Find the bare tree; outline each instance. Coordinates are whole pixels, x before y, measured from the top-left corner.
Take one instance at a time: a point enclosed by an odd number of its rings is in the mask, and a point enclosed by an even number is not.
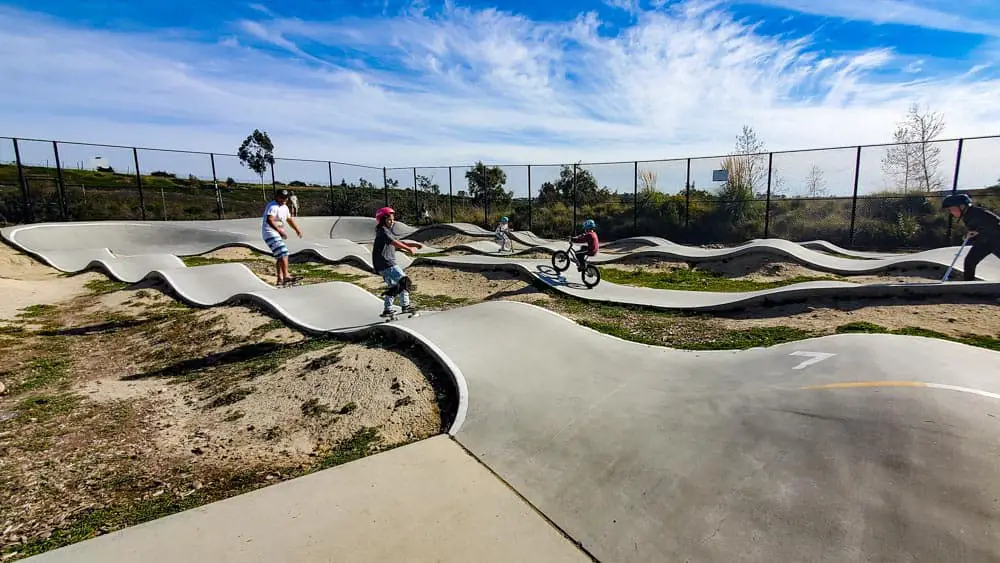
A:
[[[731,183],[735,172],[740,185],[748,186],[752,191],[762,186],[766,181],[768,170],[766,150],[765,144],[752,127],[744,125],[741,132],[737,137],[734,151],[723,162],[723,167],[729,171]]]
[[[894,145],[886,149],[886,153],[882,160],[882,170],[895,179],[896,187],[904,192],[913,191],[930,191],[942,189],[943,181],[937,170],[940,163],[940,147],[933,142],[943,133],[945,125],[943,116],[929,110],[923,111],[918,104],[912,104],[903,121],[899,123],[893,135]]]
[[[656,173],[650,170],[643,170],[639,172],[639,205],[644,206],[652,200],[657,190],[657,183],[658,177]]]
[[[910,107],[906,121],[917,143],[914,147],[914,153],[921,188],[925,191],[939,190],[944,182],[937,173],[937,168],[940,163],[940,147],[933,142],[941,135],[945,126],[943,116],[935,112],[928,110],[922,113],[919,105],[915,104]]]
[[[814,163],[810,169],[806,177],[805,182],[807,197],[814,198],[826,197],[828,194],[826,181],[822,169]]]

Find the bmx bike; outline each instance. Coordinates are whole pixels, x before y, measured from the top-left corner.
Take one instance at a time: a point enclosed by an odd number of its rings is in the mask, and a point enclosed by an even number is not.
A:
[[[579,270],[580,262],[571,240],[566,251],[559,250],[554,252],[551,260],[553,268],[558,272],[562,272],[568,269],[571,264],[575,264]],[[585,268],[581,273],[583,283],[588,289],[597,286],[601,279],[601,275],[599,269],[595,266],[591,264],[587,264]]]

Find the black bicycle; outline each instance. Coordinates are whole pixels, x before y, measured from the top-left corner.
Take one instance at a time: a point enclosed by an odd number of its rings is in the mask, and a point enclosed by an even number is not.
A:
[[[575,264],[579,270],[580,262],[570,239],[568,250],[564,251],[560,250],[554,252],[551,259],[553,268],[558,272],[562,272],[568,269],[571,264]],[[588,288],[592,288],[599,284],[601,280],[601,275],[599,269],[595,266],[591,264],[587,264],[586,268],[581,272],[583,284]]]

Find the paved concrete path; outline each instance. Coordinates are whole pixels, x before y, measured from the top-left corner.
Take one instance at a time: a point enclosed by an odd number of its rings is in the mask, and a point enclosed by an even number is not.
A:
[[[717,292],[659,289],[615,284],[604,280],[591,289],[585,287],[578,271],[573,267],[562,273],[554,271],[549,260],[532,260],[501,256],[460,255],[419,258],[424,261],[471,270],[502,269],[525,273],[562,293],[586,300],[598,302],[637,305],[663,310],[706,311],[722,311],[763,304],[797,303],[813,298],[878,298],[955,295],[988,297],[993,298],[1000,296],[1000,281],[901,283],[879,283],[859,284],[846,281],[817,281],[792,284],[770,289],[741,292]],[[935,264],[934,259],[927,259],[926,264]]]
[[[417,562],[506,562],[516,561],[587,562],[590,558],[449,437],[439,436],[337,467],[170,516],[27,559],[33,563],[172,563],[201,561],[215,563],[288,562],[303,563],[412,561]]]
[[[450,434],[595,558],[604,561],[996,561],[1000,553],[1000,353],[939,340],[885,335],[840,335],[747,351],[687,352],[626,342],[588,329],[545,309],[518,302],[489,302],[390,323],[377,323],[378,299],[355,286],[338,282],[274,290],[237,263],[184,269],[158,255],[158,268],[144,274],[162,278],[183,299],[209,306],[237,298],[256,300],[289,323],[315,332],[391,330],[423,344],[452,373],[460,400]],[[246,519],[227,529],[228,516],[213,518],[215,506],[200,509],[207,518],[168,534],[175,539],[192,533],[199,554],[216,532],[232,544],[239,530],[262,528]],[[287,544],[315,545],[312,511],[304,532],[295,525],[269,531]],[[103,258],[109,272],[140,276],[142,256]],[[426,551],[373,551],[379,546],[362,546],[360,558],[420,559]],[[323,487],[302,485],[286,502],[306,502]],[[114,542],[92,547],[94,560],[114,561]],[[267,544],[245,550],[247,557],[274,560]],[[987,287],[989,282],[938,284],[937,289]],[[511,559],[553,560],[523,551],[510,555]],[[290,510],[276,494],[260,503]],[[56,238],[41,254],[63,253]],[[221,509],[223,515],[240,515],[251,511]],[[127,545],[159,541],[141,536]],[[175,522],[198,518],[197,514],[176,516]],[[211,521],[211,532],[194,532]],[[536,534],[553,532],[539,523]]]

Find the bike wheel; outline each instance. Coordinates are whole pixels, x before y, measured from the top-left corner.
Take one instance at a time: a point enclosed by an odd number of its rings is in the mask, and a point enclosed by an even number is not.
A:
[[[601,281],[601,275],[599,270],[596,266],[588,265],[582,275],[584,285],[588,288],[593,288]]]
[[[552,256],[552,267],[558,272],[566,271],[570,265],[570,259],[567,252],[563,251],[555,251]]]

